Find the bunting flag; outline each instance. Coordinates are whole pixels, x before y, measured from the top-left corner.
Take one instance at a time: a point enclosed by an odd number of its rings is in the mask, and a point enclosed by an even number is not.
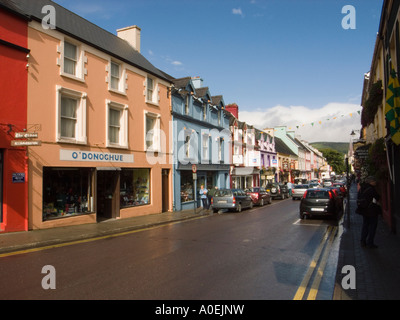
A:
[[[307,124],[300,124],[302,125],[297,125],[289,127],[289,130],[291,130],[295,127],[297,129],[301,128],[299,127],[303,127]],[[339,120],[338,116],[336,116],[332,118],[328,118],[324,119],[327,121],[334,120]],[[314,125],[317,123],[315,122],[311,122],[310,125],[314,127]],[[359,111],[356,111],[358,115],[361,115],[361,110],[357,110]],[[353,111],[353,113],[349,113],[348,116],[353,117],[354,113]],[[318,122],[319,126],[320,124],[321,126],[323,121],[319,120]],[[346,115],[343,114],[339,116],[342,118]],[[399,105],[400,107],[400,104]]]
[[[389,81],[387,89],[386,98],[385,111],[385,115],[390,125],[390,132],[392,141],[398,146],[400,143],[400,85],[396,75],[396,73],[391,64],[390,65],[391,69]]]

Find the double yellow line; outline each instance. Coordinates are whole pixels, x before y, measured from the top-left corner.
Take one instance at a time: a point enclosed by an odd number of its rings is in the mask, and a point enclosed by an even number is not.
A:
[[[307,300],[315,300],[318,292],[319,287],[326,265],[333,241],[336,235],[337,227],[329,226],[326,231],[313,257],[306,274],[303,279],[293,299],[294,300],[303,300],[303,297],[309,285],[310,280],[315,271],[315,276],[309,291],[307,298]],[[322,253],[322,258],[320,258]]]

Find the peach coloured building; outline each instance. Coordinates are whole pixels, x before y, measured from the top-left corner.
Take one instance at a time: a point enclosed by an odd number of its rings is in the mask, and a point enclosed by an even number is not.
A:
[[[55,28],[43,26],[41,8],[20,0],[18,5],[32,18],[28,26],[28,47],[30,51],[28,74],[28,131],[37,133],[40,146],[28,146],[29,162],[29,220],[29,229],[38,229],[97,222],[105,219],[130,217],[172,211],[172,185],[171,164],[166,160],[170,154],[169,125],[171,119],[169,90],[170,84],[167,76],[155,67],[140,54],[140,28],[134,26],[118,30],[118,36],[110,33],[50,1],[41,1],[53,6],[56,13]]]

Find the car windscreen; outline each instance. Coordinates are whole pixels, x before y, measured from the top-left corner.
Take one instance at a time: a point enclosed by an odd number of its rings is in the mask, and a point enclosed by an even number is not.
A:
[[[295,184],[294,189],[307,189],[308,187],[308,185],[296,185]]]
[[[232,196],[232,191],[230,190],[218,190],[215,194],[215,196],[219,197]]]
[[[329,199],[329,191],[325,190],[307,190],[306,198],[309,199]]]

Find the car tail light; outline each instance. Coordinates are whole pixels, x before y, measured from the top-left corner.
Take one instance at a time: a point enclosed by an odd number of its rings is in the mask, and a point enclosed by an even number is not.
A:
[[[329,198],[332,199],[333,199],[332,191],[327,192],[329,193]]]
[[[211,197],[211,206],[213,203],[213,197]]]
[[[306,198],[307,192],[306,190],[303,195],[303,198]]]
[[[233,204],[237,203],[236,202],[236,198],[234,196],[233,198]]]

